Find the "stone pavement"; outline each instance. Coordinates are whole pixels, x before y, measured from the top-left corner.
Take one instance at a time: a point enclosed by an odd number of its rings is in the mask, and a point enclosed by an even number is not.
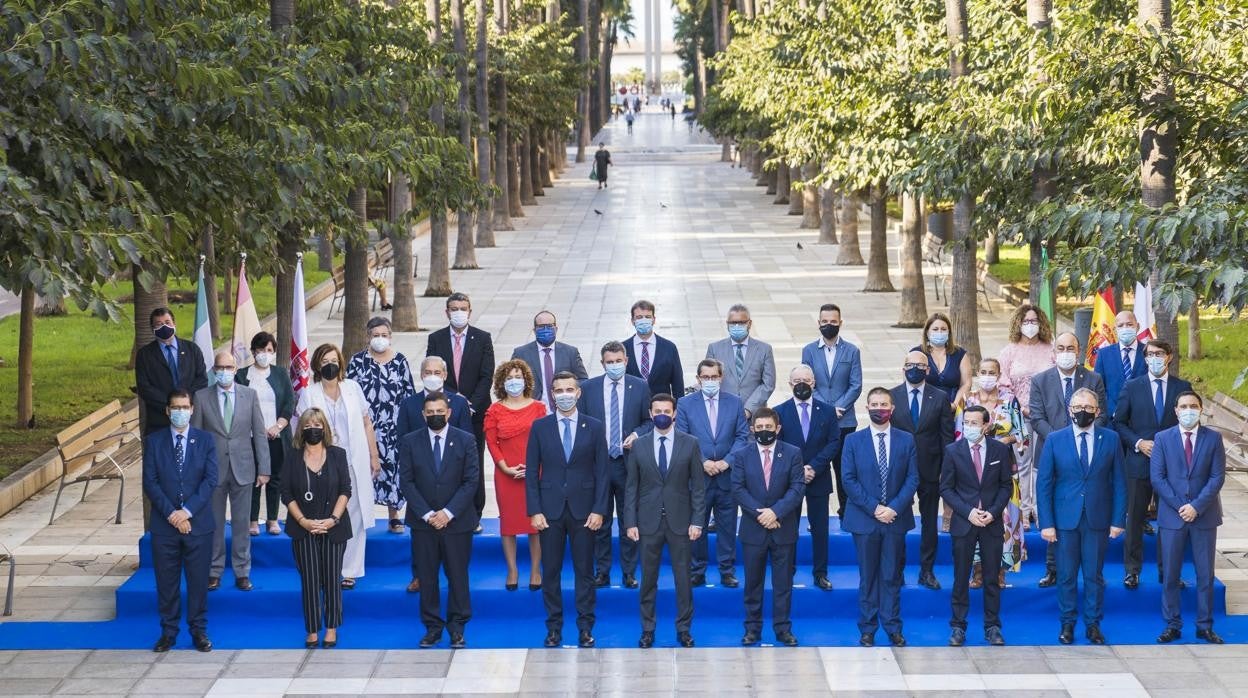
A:
[[[897,384],[904,352],[917,342],[918,330],[893,328],[900,294],[861,293],[866,268],[836,267],[834,247],[816,245],[817,231],[805,231],[742,172],[718,161],[719,147],[678,120],[647,112],[628,135],[617,120],[600,135],[614,153],[609,189],[599,192],[587,178],[589,164],[576,164],[517,221],[515,232],[498,233],[499,248],[477,250],[481,271],[452,271],[454,287],[472,296],[475,324],[493,333],[499,361],[531,337],[531,317],[544,308],[558,314],[561,339],[579,347],[592,376],[601,372],[597,349],[606,341],[631,335],[628,310],[634,300],[645,297],[658,305],[657,331],[679,345],[688,380],[707,343],[723,335],[727,307],[741,301],[752,308],[755,336],[774,344],[779,384],[773,403],[787,397],[785,382],[804,345],[816,338],[816,308],[829,300],[844,308],[846,338],[864,348],[864,386]],[[327,694],[551,693],[683,692],[689,678],[698,691],[737,694],[857,692],[1033,691],[1047,695],[1235,694],[1248,687],[1248,647],[1057,647],[755,650],[703,649],[657,653],[638,650],[401,652],[336,651],[172,653],[163,657],[144,652],[0,653],[0,694],[81,692],[238,695]],[[15,620],[99,620],[113,617],[113,592],[134,569],[141,530],[138,469],[131,469],[123,526],[109,523],[115,483],[95,486],[81,505],[74,496],[53,525],[47,525],[53,492],[44,492],[0,520],[0,542],[16,552],[19,562]],[[1233,588],[1246,577],[1248,488],[1238,473],[1228,481],[1219,573]],[[444,325],[443,298],[419,299],[423,332],[397,334],[394,345],[414,362],[423,356],[427,330]],[[1004,344],[1008,309],[996,304],[980,318],[984,352],[990,356]],[[340,340],[342,317],[327,318],[324,304],[309,312],[310,343]],[[426,260],[427,240],[417,239],[416,248]],[[1232,610],[1241,605],[1238,592],[1227,597]],[[487,500],[487,516],[497,514],[492,495]],[[1150,644],[1151,637],[1113,639]],[[940,307],[929,297],[929,312]]]

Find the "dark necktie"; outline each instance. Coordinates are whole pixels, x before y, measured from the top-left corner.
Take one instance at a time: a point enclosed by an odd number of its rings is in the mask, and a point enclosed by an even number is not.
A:
[[[167,363],[173,379],[173,386],[176,388],[180,387],[178,363],[176,349],[171,345],[164,345],[164,351]]]
[[[1191,474],[1193,463],[1194,450],[1192,436],[1192,432],[1186,432],[1184,450],[1188,473]]]
[[[640,369],[641,377],[648,380],[651,368],[651,361],[649,351],[649,342],[643,341],[641,344],[641,348]]]
[[[916,388],[911,391],[910,411],[912,419],[912,424],[917,432],[920,412],[919,399],[919,390]]]
[[[571,430],[571,420],[563,417],[562,421],[563,425],[562,440],[563,451],[565,458],[565,462],[570,462],[573,445]]]
[[[1130,354],[1131,352],[1129,348],[1124,347],[1122,351],[1122,362],[1124,378],[1129,378],[1131,374],[1131,358]]]
[[[735,344],[735,368],[738,378],[738,382],[743,381],[744,377],[745,364],[744,359],[744,344]]]
[[[1073,394],[1073,378],[1067,377],[1063,380],[1065,381],[1064,392],[1064,399],[1067,406],[1068,406]]]
[[[441,444],[441,435],[434,435],[433,456],[433,460],[435,473],[440,475],[442,470],[443,451]]]
[[[878,441],[878,467],[881,486],[881,492],[880,497],[881,501],[887,501],[887,482],[889,470],[888,456],[885,441],[886,433],[877,433]]]
[[[667,436],[659,436],[659,447],[658,464],[661,475],[665,479],[668,473],[668,456],[666,446]]]
[[[182,474],[185,462],[185,451],[183,442],[184,436],[178,433],[175,437],[175,447],[174,456],[175,466],[180,476]]]
[[[1165,402],[1163,383],[1162,379],[1155,379],[1155,392],[1154,401],[1156,422],[1159,429],[1163,422]]]
[[[1088,432],[1081,432],[1080,436],[1079,457],[1081,465],[1085,474],[1089,472],[1090,468],[1090,463],[1088,447]]]
[[[551,411],[555,410],[554,398],[552,392],[552,385],[554,372],[552,355],[550,347],[543,350],[543,386],[545,397]]]
[[[620,403],[619,398],[619,381],[611,381],[610,409],[609,422],[610,427],[609,431],[610,443],[609,442],[610,456],[613,458],[618,458],[622,456],[622,431],[620,422],[619,407]]]

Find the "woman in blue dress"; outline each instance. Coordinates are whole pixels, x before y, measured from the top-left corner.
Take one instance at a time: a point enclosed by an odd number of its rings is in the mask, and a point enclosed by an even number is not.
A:
[[[950,319],[944,313],[933,313],[926,322],[923,329],[922,344],[911,350],[924,352],[929,360],[929,369],[927,383],[946,392],[955,410],[964,407],[966,398],[970,391],[972,382],[972,374],[969,356],[964,348],[953,342]]]

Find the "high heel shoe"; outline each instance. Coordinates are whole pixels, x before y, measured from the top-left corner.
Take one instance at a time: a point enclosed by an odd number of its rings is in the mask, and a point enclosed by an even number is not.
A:
[[[337,635],[332,639],[328,638],[328,635],[322,642],[322,647],[326,649],[331,649],[337,646]]]
[[[312,639],[305,639],[305,647],[308,649],[313,649],[317,647],[319,643],[319,638],[314,634],[307,636]]]
[[[518,583],[506,583],[504,588],[508,591],[514,591],[518,589]]]
[[[529,590],[532,592],[539,591],[542,587],[540,582],[536,584],[532,583],[529,584]]]

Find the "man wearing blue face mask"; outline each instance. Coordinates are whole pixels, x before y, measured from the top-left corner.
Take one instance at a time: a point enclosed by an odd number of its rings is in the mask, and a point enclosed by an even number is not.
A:
[[[1125,382],[1119,397],[1113,425],[1121,440],[1125,458],[1128,498],[1124,547],[1125,587],[1132,590],[1138,587],[1143,560],[1143,534],[1150,502],[1153,496],[1149,460],[1152,454],[1156,434],[1177,424],[1175,406],[1178,395],[1193,388],[1190,383],[1169,374],[1168,367],[1172,353],[1171,345],[1159,340],[1150,340],[1145,347],[1145,362],[1148,374]],[[1159,552],[1158,578],[1161,582],[1163,559]]]
[[[535,341],[515,348],[510,358],[524,360],[534,374],[535,382],[532,397],[547,404],[548,413],[553,413],[556,409],[553,400],[551,386],[555,374],[565,371],[572,373],[580,382],[587,379],[588,375],[578,349],[571,345],[556,341],[557,331],[557,322],[554,314],[546,309],[534,316],[534,327]]]
[[[638,436],[652,429],[649,412],[650,391],[644,380],[626,374],[627,358],[623,344],[612,341],[604,345],[600,352],[604,375],[584,381],[578,405],[580,411],[600,421],[604,426],[607,439],[611,484],[608,504],[603,527],[598,531],[595,551],[596,565],[595,584],[599,587],[609,586],[612,563],[612,537],[611,524],[613,510],[623,510],[626,483],[625,456]],[[636,542],[620,535],[620,557],[624,587],[637,588],[636,572],[638,559]]]
[[[1115,319],[1117,342],[1099,349],[1096,354],[1095,371],[1102,377],[1107,394],[1106,413],[1112,418],[1116,413],[1119,396],[1125,383],[1134,378],[1145,375],[1147,371],[1144,353],[1145,349],[1143,343],[1137,341],[1139,326],[1133,311],[1123,311],[1118,313]]]
[[[748,414],[765,405],[775,388],[776,376],[774,357],[771,345],[749,336],[752,325],[749,309],[741,304],[735,304],[729,310],[727,317],[728,337],[708,344],[706,358],[718,360],[724,369],[721,389],[740,398]]]
[[[677,397],[683,396],[685,389],[683,370],[679,353],[675,343],[655,333],[656,309],[654,304],[646,300],[638,300],[631,308],[631,318],[636,334],[622,342],[628,354],[627,374],[641,378],[647,382],[652,395],[664,393]]]

